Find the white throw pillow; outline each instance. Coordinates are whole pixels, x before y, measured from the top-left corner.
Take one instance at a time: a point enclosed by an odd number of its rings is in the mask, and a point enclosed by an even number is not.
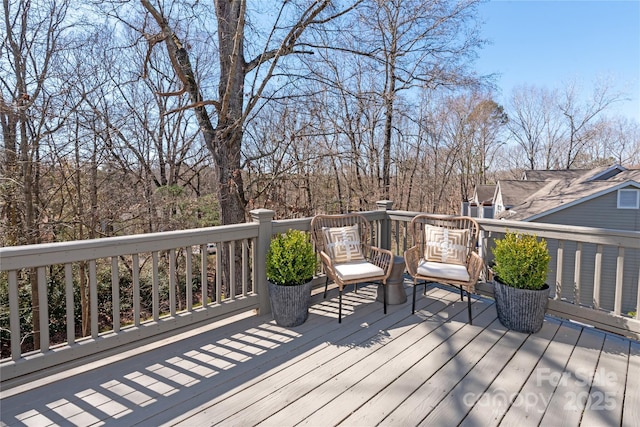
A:
[[[332,259],[334,263],[342,263],[365,259],[363,254],[360,239],[359,228],[357,224],[343,227],[322,228],[327,252]]]
[[[425,251],[424,258],[428,261],[447,263],[453,264],[466,265],[467,257],[468,230],[452,230],[447,228],[425,225]]]

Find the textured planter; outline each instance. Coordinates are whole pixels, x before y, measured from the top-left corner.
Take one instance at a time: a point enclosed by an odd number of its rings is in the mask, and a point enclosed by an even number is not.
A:
[[[539,331],[542,327],[547,304],[549,296],[549,286],[545,284],[541,290],[533,290],[513,288],[502,283],[496,277],[494,280],[494,295],[498,317],[502,324],[509,329],[520,332],[529,333],[534,333]]]
[[[308,314],[309,303],[311,292],[311,282],[296,286],[284,286],[278,285],[268,282],[269,296],[274,319],[279,326],[290,327],[301,325],[306,321]]]

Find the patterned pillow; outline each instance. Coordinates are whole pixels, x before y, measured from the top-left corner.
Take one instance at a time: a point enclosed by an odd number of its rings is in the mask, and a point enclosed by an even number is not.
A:
[[[467,254],[468,230],[453,230],[442,227],[437,227],[429,225],[425,225],[425,252],[424,256],[427,261],[441,262],[444,263],[466,265]]]
[[[358,260],[364,260],[364,256],[362,252],[360,239],[359,226],[357,224],[350,226],[329,228],[324,226],[323,231],[325,246],[329,255],[335,263],[341,263]]]

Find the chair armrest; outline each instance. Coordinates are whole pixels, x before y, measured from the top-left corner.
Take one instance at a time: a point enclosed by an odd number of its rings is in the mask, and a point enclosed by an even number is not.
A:
[[[405,251],[404,255],[407,272],[413,277],[417,276],[417,271],[418,265],[422,256],[422,254],[418,245],[412,247]]]
[[[479,254],[475,252],[471,252],[467,268],[470,278],[470,282],[471,280],[473,287],[477,283],[484,265],[483,259],[479,255]]]
[[[319,251],[318,253],[320,257],[323,267],[325,274],[333,281],[337,283],[338,279],[335,273],[333,260],[331,258],[327,253],[323,251]]]
[[[368,246],[369,254],[368,261],[384,270],[386,278],[390,275],[393,264],[392,262],[393,258],[393,253],[389,250],[384,249],[372,246]]]
[[[324,251],[320,251],[319,250],[318,255],[320,255],[320,259],[324,265],[328,265],[333,266],[333,261],[329,255]]]

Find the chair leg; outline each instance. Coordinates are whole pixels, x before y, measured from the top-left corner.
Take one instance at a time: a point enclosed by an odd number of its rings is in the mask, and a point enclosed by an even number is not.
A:
[[[413,293],[412,313],[413,314],[415,313],[416,297],[416,293],[417,281],[414,280]]]
[[[341,323],[342,304],[342,289],[340,289],[339,292],[339,323]]]
[[[385,282],[384,284],[383,282],[384,297],[383,295],[384,307],[384,313],[386,316],[387,312],[387,301],[388,287]]]
[[[326,299],[328,286],[329,277],[327,276],[326,278],[324,294],[323,298]]]
[[[465,300],[464,299],[463,289],[464,288],[460,287],[460,291],[461,301]]]
[[[471,326],[472,325],[472,321],[471,302],[470,293],[467,289],[466,294],[467,292],[468,308],[468,322]]]
[[[357,293],[358,289],[358,284],[356,283],[354,283],[354,293],[358,294]]]

